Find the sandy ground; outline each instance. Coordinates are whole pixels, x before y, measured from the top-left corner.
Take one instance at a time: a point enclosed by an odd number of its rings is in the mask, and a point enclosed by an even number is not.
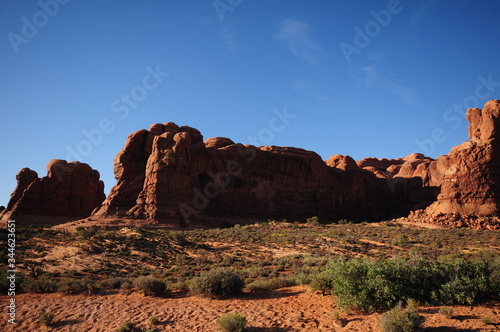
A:
[[[310,292],[307,288],[298,286],[263,294],[244,294],[234,299],[216,300],[188,296],[184,294],[172,294],[163,298],[145,297],[139,293],[133,293],[129,295],[119,294],[79,295],[67,296],[59,294],[21,294],[16,296],[16,313],[17,323],[15,327],[7,323],[7,317],[4,313],[0,323],[0,331],[68,331],[81,332],[114,331],[127,320],[134,322],[136,326],[145,330],[152,327],[147,319],[154,314],[161,322],[154,327],[159,331],[217,331],[216,318],[227,313],[236,312],[246,316],[251,331],[357,331],[361,332],[381,331],[378,325],[380,313],[364,314],[358,312],[340,313],[340,321],[335,321],[332,315],[335,305],[331,297]],[[426,331],[500,331],[500,302],[491,302],[470,308],[463,306],[452,306],[455,315],[451,320],[438,313],[439,307],[420,307],[420,313],[426,317]],[[56,324],[52,328],[42,327],[38,321],[39,317],[45,310],[55,313]],[[493,325],[486,325],[481,320],[485,315],[491,318]],[[1,296],[3,310],[9,298]]]

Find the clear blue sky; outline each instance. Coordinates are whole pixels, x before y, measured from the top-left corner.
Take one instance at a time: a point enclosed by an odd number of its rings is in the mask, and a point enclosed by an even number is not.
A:
[[[44,177],[46,164],[53,158],[75,159],[68,150],[80,151],[80,160],[99,170],[108,192],[113,185],[112,160],[122,147],[128,134],[156,123],[169,121],[198,128],[205,137],[226,136],[237,142],[255,142],[259,145],[294,146],[316,151],[325,159],[334,154],[347,154],[358,160],[365,157],[398,158],[419,150],[435,158],[467,139],[467,124],[463,117],[466,107],[481,107],[487,99],[500,99],[500,26],[498,18],[500,1],[439,1],[431,0],[351,1],[245,0],[119,1],[71,0],[11,1],[1,0],[0,5],[0,106],[1,118],[0,205],[6,205],[16,184],[15,176],[22,167],[29,167]],[[284,121],[275,114],[288,114]]]

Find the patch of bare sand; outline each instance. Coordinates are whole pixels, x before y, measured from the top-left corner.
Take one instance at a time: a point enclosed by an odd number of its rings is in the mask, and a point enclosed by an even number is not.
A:
[[[89,332],[114,331],[128,319],[143,329],[152,328],[147,319],[154,314],[161,323],[154,327],[159,331],[217,331],[216,318],[227,313],[237,312],[247,317],[248,325],[254,331],[339,331],[380,332],[379,323],[380,314],[341,313],[341,328],[333,319],[332,312],[335,306],[331,297],[309,292],[306,287],[297,286],[264,294],[246,294],[234,299],[219,300],[175,295],[163,298],[144,297],[136,292],[130,295],[116,294],[87,296],[83,295],[67,296],[59,294],[21,294],[16,297],[18,325],[14,328],[6,322],[5,315],[0,322],[0,331],[58,331]],[[500,325],[486,325],[479,320],[488,315],[494,323],[500,323],[500,304],[496,302],[474,307],[453,306],[455,319],[448,319],[438,313],[439,307],[424,307],[420,310],[427,320],[424,326],[430,331],[451,331],[455,330],[478,331],[496,331]],[[54,312],[57,322],[53,328],[45,328],[39,325],[38,318],[45,311]],[[7,303],[8,298],[4,296],[1,300],[3,304]]]

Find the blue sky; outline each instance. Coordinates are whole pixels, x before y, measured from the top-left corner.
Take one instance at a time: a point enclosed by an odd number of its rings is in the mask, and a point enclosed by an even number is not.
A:
[[[315,151],[325,159],[334,154],[347,154],[358,160],[365,157],[398,158],[419,151],[436,158],[467,139],[466,107],[481,107],[487,99],[500,99],[500,26],[498,19],[499,1],[436,1],[430,0],[352,1],[242,0],[124,1],[66,0],[12,1],[1,0],[0,5],[0,108],[1,116],[0,205],[6,205],[16,184],[15,176],[22,167],[29,167],[44,177],[46,164],[52,159],[78,159],[99,170],[108,192],[113,185],[112,160],[122,147],[128,134],[158,122],[173,122],[198,128],[205,137],[224,136],[238,142],[299,147]]]

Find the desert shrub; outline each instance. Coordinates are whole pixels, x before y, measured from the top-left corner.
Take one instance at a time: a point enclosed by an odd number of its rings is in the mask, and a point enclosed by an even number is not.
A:
[[[149,320],[150,324],[155,325],[159,323],[159,322],[158,318],[154,315],[152,316],[150,316],[148,320]]]
[[[306,219],[307,224],[313,225],[314,226],[318,226],[320,225],[319,218],[320,217],[314,216]]]
[[[477,300],[489,298],[497,294],[495,281],[496,265],[486,260],[468,261],[462,258],[454,258],[449,261],[442,262],[422,259],[402,260],[404,259],[374,261],[366,259],[355,259],[348,261],[333,261],[320,273],[312,278],[311,285],[313,289],[332,292],[337,298],[339,305],[345,307],[355,307],[365,310],[373,310],[379,308],[388,308],[405,299],[413,298],[422,303],[429,303],[436,302],[448,304],[472,304]]]
[[[118,289],[120,289],[123,283],[127,281],[126,279],[122,278],[107,278],[109,279],[105,279],[100,282],[100,286],[103,288]]]
[[[486,325],[492,325],[493,323],[493,321],[491,317],[489,316],[485,316],[481,318],[481,322]]]
[[[391,243],[396,246],[405,247],[409,244],[408,243],[409,239],[407,235],[403,234],[398,234],[392,239]]]
[[[132,282],[131,282],[127,280],[123,282],[120,287],[120,291],[124,294],[130,294],[132,291]]]
[[[405,310],[401,303],[394,308],[383,314],[380,319],[380,324],[383,332],[414,332],[420,330],[420,325],[424,322],[424,318],[418,314],[418,308],[409,305]]]
[[[333,276],[330,270],[326,270],[312,276],[310,279],[310,286],[312,290],[316,291],[320,291],[324,294],[331,291],[334,286],[333,282],[334,284]]]
[[[90,295],[97,293],[99,289],[98,283],[97,282],[87,278],[83,279],[66,278],[59,280],[58,286],[58,290],[63,293],[67,295],[72,294],[76,294],[80,293],[85,292]]]
[[[29,277],[24,280],[21,284],[21,289],[29,293],[51,293],[57,291],[58,287],[57,281],[52,280],[54,279],[47,275],[42,275],[36,278]]]
[[[147,276],[149,277],[139,277],[133,280],[132,284],[134,288],[139,290],[143,292],[147,296],[157,296],[164,292],[166,286],[164,282],[156,278]]]
[[[488,297],[494,290],[488,279],[494,271],[491,271],[492,266],[487,260],[467,261],[461,258],[457,258],[450,262],[443,265],[443,268],[446,272],[446,282],[442,284],[439,293],[440,299],[443,303],[450,304],[463,304],[472,305],[476,300]]]
[[[453,309],[449,307],[442,307],[439,309],[439,313],[445,316],[446,318],[451,319],[453,316]]]
[[[266,279],[253,281],[246,285],[247,289],[253,292],[266,292],[275,290],[280,288],[293,286],[297,284],[293,278],[281,277]]]
[[[50,312],[43,312],[39,318],[39,320],[40,324],[46,326],[51,326],[54,322],[54,317],[55,317],[54,313]]]
[[[230,270],[219,268],[202,273],[200,276],[192,279],[189,285],[190,292],[195,295],[198,295],[210,297],[224,297],[239,294],[244,286],[244,281],[236,274]]]
[[[235,313],[231,313],[217,318],[216,322],[219,327],[221,332],[242,332],[246,330],[247,321],[245,316]]]
[[[176,282],[168,283],[167,286],[166,286],[169,291],[176,291],[185,292],[189,290],[189,287],[186,282],[182,281],[178,281]]]
[[[76,228],[77,234],[79,239],[85,240],[89,240],[97,234],[98,230],[96,227],[84,228],[86,227],[80,226]]]
[[[122,326],[117,329],[116,328],[116,332],[134,332],[135,330],[135,323],[134,325],[131,321],[127,321],[123,323]]]

